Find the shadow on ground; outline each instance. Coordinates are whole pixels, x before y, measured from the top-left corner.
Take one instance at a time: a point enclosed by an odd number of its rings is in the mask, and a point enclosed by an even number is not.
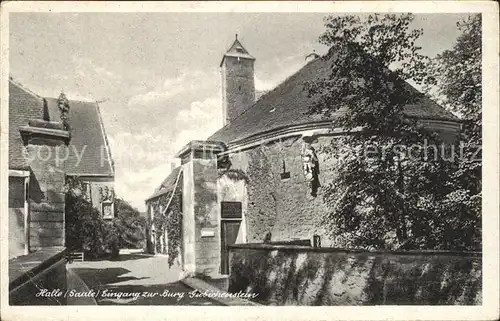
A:
[[[91,289],[97,293],[95,299],[98,305],[222,305],[217,302],[206,297],[195,294],[194,290],[180,281],[176,281],[163,284],[146,284],[142,285],[134,284],[115,284],[127,281],[135,280],[150,279],[148,277],[122,276],[130,273],[130,270],[120,267],[99,268],[77,267],[70,267],[71,271],[78,275],[85,284]]]
[[[122,275],[126,274],[130,272],[130,270],[123,268],[106,268],[102,269],[90,268],[73,268],[72,269],[70,265],[71,270],[77,274],[86,284],[93,287],[97,290],[96,286],[97,287],[107,287],[109,284],[133,280],[147,279],[147,277],[140,277],[140,278],[131,276],[127,277],[119,277]]]

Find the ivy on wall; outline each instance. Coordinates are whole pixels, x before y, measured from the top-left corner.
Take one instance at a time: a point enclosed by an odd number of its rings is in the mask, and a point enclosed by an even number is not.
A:
[[[182,232],[182,190],[181,186],[177,186],[179,187],[174,191],[174,196],[171,202],[170,207],[167,213],[167,222],[166,227],[168,243],[169,266],[172,266],[174,261],[178,257],[181,248]],[[182,180],[182,173],[180,178]]]
[[[155,247],[156,253],[168,254],[168,260],[169,266],[172,266],[174,262],[179,256],[182,238],[182,185],[181,183],[183,178],[181,171],[173,191],[160,196],[150,202],[153,215],[153,225],[155,228]],[[168,246],[161,242],[166,232]]]
[[[172,195],[172,193],[167,193],[151,201],[151,206],[153,217],[152,223],[154,230],[155,252],[162,254],[167,254],[162,246],[162,239],[161,239],[165,232],[166,221],[166,217],[163,215],[163,211]]]

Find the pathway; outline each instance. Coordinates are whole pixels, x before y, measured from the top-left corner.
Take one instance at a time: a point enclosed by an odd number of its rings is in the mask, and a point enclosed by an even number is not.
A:
[[[195,294],[194,290],[180,281],[181,270],[176,266],[169,268],[167,256],[156,256],[136,253],[134,254],[121,254],[118,258],[111,260],[76,262],[67,265],[67,269],[79,276],[88,287],[90,296],[94,296],[98,305],[221,305],[215,301]],[[74,291],[82,296],[86,292]]]

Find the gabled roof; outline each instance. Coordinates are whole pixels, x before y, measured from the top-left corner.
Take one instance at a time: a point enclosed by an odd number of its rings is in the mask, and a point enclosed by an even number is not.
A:
[[[43,98],[31,92],[11,79],[9,81],[9,169],[27,170],[29,167],[23,153],[24,147],[24,143],[18,128],[28,125],[28,120],[33,119],[42,119],[43,117],[44,105]]]
[[[170,173],[164,180],[155,190],[153,194],[148,198],[145,200],[147,201],[151,200],[160,196],[171,193],[174,189],[177,181],[177,179],[181,171],[181,166],[177,166],[179,167],[174,168]]]
[[[315,98],[310,98],[304,84],[309,81],[324,79],[330,75],[331,60],[318,58],[309,62],[298,71],[272,90],[264,95],[254,104],[227,125],[207,139],[213,141],[221,141],[227,144],[234,143],[255,136],[264,132],[268,132],[292,126],[318,122],[333,119],[340,114],[342,110],[337,111],[328,119],[318,114],[308,114],[309,107],[313,104]],[[457,121],[455,116],[422,94],[417,104],[405,106],[405,114],[410,117]]]
[[[71,129],[71,139],[69,143],[70,148],[68,158],[65,162],[65,171],[68,175],[91,176],[97,175],[102,176],[114,176],[114,171],[108,143],[97,103],[70,100],[69,122]],[[24,144],[19,131],[20,126],[26,126],[30,120],[41,119],[48,121],[60,121],[59,112],[56,98],[45,98],[39,97],[12,80],[9,83],[9,169],[28,169],[28,165],[23,155]]]
[[[220,66],[223,64],[225,57],[237,57],[255,60],[255,58],[246,50],[238,39],[236,34],[236,38],[235,40],[231,46],[224,55],[221,61]]]
[[[71,131],[70,150],[69,158],[65,162],[65,170],[68,175],[78,175],[80,176],[91,175],[114,176],[114,171],[109,146],[102,121],[98,104],[94,102],[90,102],[70,100],[69,122]],[[46,98],[49,117],[53,119],[59,119],[59,111],[56,98]],[[81,161],[77,158],[81,156]]]

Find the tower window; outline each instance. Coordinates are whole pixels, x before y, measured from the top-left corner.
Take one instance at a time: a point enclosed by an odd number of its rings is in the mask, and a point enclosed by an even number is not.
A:
[[[282,162],[283,171],[280,175],[282,180],[286,180],[290,178],[290,172],[286,170],[286,166],[285,161],[284,159]]]

